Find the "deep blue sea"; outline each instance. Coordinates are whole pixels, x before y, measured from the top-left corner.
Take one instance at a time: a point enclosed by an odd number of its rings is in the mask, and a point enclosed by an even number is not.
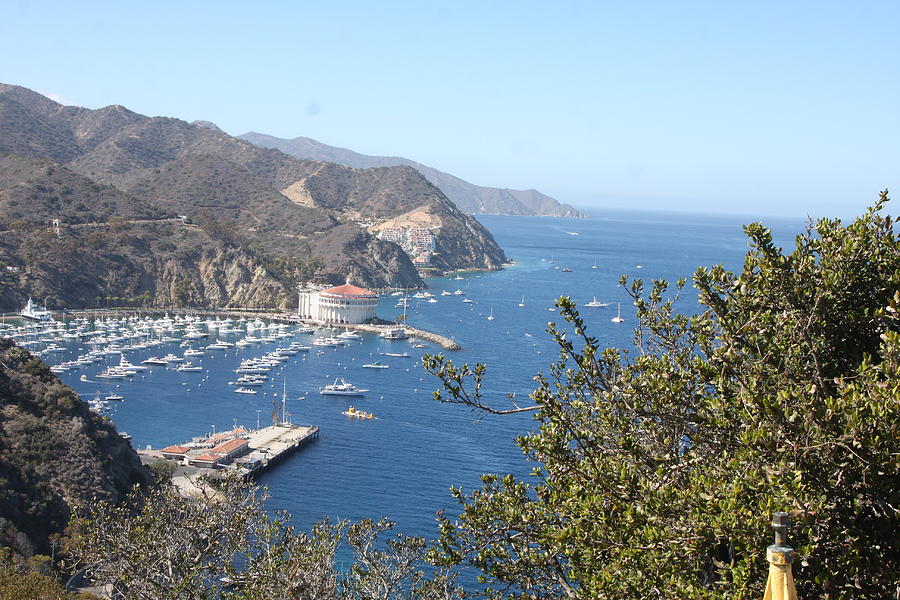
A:
[[[85,372],[92,380],[103,365],[118,361],[118,355],[101,364],[61,376],[86,398],[115,389],[126,399],[114,406],[113,420],[133,437],[134,447],[159,447],[187,440],[200,433],[270,420],[273,398],[286,382],[289,414],[294,422],[321,426],[320,439],[261,477],[260,481],[271,490],[270,508],[287,510],[304,529],[325,515],[335,518],[389,517],[405,533],[435,537],[435,512],[444,507],[454,512],[449,486],[473,489],[484,472],[511,473],[526,477],[531,468],[513,442],[515,436],[535,426],[529,415],[478,418],[465,407],[436,403],[431,396],[438,383],[421,369],[420,355],[438,348],[414,349],[405,341],[386,341],[370,335],[348,347],[294,356],[256,396],[236,395],[228,384],[241,357],[258,356],[280,344],[268,343],[220,353],[209,352],[201,361],[204,373],[179,373],[159,367],[132,382],[86,383],[78,379]],[[588,220],[527,217],[480,217],[515,264],[498,272],[465,274],[462,279],[434,278],[427,281],[438,302],[411,301],[407,319],[412,325],[454,337],[465,349],[449,355],[456,363],[488,363],[485,395],[499,406],[509,406],[509,392],[526,403],[536,373],[558,357],[545,331],[548,321],[560,321],[557,313],[548,310],[559,295],[569,295],[581,305],[593,299],[612,303],[606,308],[583,308],[591,334],[607,346],[630,347],[634,321],[633,308],[618,281],[621,274],[645,279],[689,277],[697,266],[719,263],[738,270],[748,247],[740,226],[750,218],[599,210]],[[318,387],[339,376],[372,391],[363,399],[344,399],[318,395]],[[790,248],[805,222],[766,219],[778,242]],[[340,414],[350,403],[377,415],[376,421],[353,421]],[[131,362],[181,349],[174,344],[126,354]],[[380,302],[378,315],[388,319],[402,312],[389,295]],[[696,311],[696,295],[683,293],[682,311]],[[363,369],[361,365],[377,358],[391,366],[384,370]],[[378,352],[409,352],[413,358],[385,358]],[[611,323],[620,302],[624,324]],[[78,346],[72,343],[71,353],[53,356],[52,363],[69,358]],[[440,296],[441,290],[459,290],[465,295]],[[220,336],[233,342],[242,337],[234,334]],[[300,334],[293,339],[308,340],[312,336]]]

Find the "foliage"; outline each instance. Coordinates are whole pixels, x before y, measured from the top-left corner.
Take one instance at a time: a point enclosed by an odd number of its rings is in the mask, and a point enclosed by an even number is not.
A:
[[[304,600],[328,599],[379,600],[422,599],[451,600],[461,595],[448,571],[439,568],[426,577],[424,570],[425,540],[398,536],[382,539],[392,526],[388,521],[331,524],[327,519],[315,525],[309,533],[297,532],[288,524],[286,513],[269,514],[263,509],[264,493],[238,478],[203,482],[203,492],[192,499],[183,498],[173,486],[163,486],[144,498],[133,497],[127,505],[92,503],[82,506],[72,524],[72,541],[67,549],[75,567],[85,567],[94,581],[111,583],[124,600],[193,599],[267,600],[273,598]],[[335,557],[345,543],[355,559],[346,572],[337,570]]]
[[[76,595],[67,593],[57,580],[50,576],[38,573],[21,564],[16,564],[12,561],[11,554],[6,548],[0,548],[0,600],[76,600]]]
[[[38,552],[50,554],[49,536],[62,533],[69,519],[71,502],[100,496],[115,501],[136,483],[149,483],[150,479],[128,442],[116,435],[114,429],[91,412],[72,390],[62,384],[44,363],[7,339],[0,339],[0,545],[8,546],[19,556],[28,557]]]
[[[770,232],[757,223],[744,228],[752,244],[740,275],[718,267],[698,269],[693,278],[704,312],[690,317],[674,311],[682,280],[667,298],[668,283],[656,280],[647,293],[640,280],[629,284],[638,315],[634,353],[600,348],[569,298],[557,302],[572,331],[549,327],[561,356],[531,395],[534,405],[505,411],[494,408],[480,395],[486,367],[456,367],[441,356],[425,358],[426,368],[441,378],[444,387],[436,398],[492,412],[534,411],[538,429],[516,440],[534,466],[534,483],[490,475],[471,495],[453,490],[463,512],[457,520],[441,518],[441,558],[448,564],[465,562],[479,568],[494,591],[524,598],[759,598],[766,578],[764,551],[771,538],[766,526],[773,510],[789,510],[796,523],[789,536],[799,555],[794,572],[801,598],[887,598],[900,586],[900,376],[900,340],[897,311],[900,298],[900,250],[893,218],[880,215],[887,198],[886,191],[873,208],[846,227],[836,220],[821,220],[796,239],[796,250],[787,256],[774,246]]]

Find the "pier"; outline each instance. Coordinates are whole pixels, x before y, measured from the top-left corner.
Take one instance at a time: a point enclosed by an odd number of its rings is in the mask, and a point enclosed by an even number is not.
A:
[[[136,451],[145,465],[158,461],[167,461],[176,467],[171,479],[183,496],[190,497],[202,491],[198,478],[202,475],[221,476],[233,473],[245,478],[254,477],[272,467],[309,443],[318,439],[319,426],[303,426],[281,422],[267,427],[249,431],[239,427],[229,431],[197,437],[188,442],[159,449],[148,448]]]

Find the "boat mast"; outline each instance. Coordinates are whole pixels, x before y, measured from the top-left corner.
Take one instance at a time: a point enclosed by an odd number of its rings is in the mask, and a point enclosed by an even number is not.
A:
[[[282,408],[282,424],[287,423],[286,414],[286,379],[283,379],[283,385]]]

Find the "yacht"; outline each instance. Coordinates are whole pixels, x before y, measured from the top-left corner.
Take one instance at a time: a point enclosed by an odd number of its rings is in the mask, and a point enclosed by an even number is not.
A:
[[[398,358],[408,358],[411,356],[406,352],[401,353],[385,352],[380,352],[379,354],[383,356],[393,357]]]
[[[135,365],[131,363],[122,355],[118,366],[123,369],[128,371],[139,372],[147,371],[148,367],[141,365]]]
[[[202,367],[193,365],[191,362],[185,362],[177,366],[175,370],[181,372],[202,372]]]
[[[190,348],[186,350],[185,349],[184,356],[204,356],[205,352],[201,350],[197,349]]]
[[[407,339],[407,335],[403,327],[394,327],[386,329],[381,333],[381,337],[385,339],[389,339],[398,340]]]
[[[171,364],[180,363],[184,362],[184,359],[173,354],[169,353],[161,359],[164,360],[167,364]]]
[[[594,296],[592,301],[585,304],[586,307],[604,307],[609,305],[609,303],[607,302],[601,302],[596,299]]]
[[[382,369],[386,369],[390,367],[387,365],[382,364],[378,361],[375,361],[375,362],[368,364],[361,365],[364,367],[362,368]]]
[[[51,321],[52,313],[44,308],[36,304],[34,304],[31,297],[29,297],[26,306],[20,311],[19,315],[27,319],[42,322]]]
[[[124,397],[120,395],[113,393],[106,396],[105,396],[104,400],[107,401],[119,401],[124,400]]]
[[[151,357],[140,362],[143,365],[165,365],[168,363],[163,358],[157,357]]]
[[[334,383],[320,387],[320,395],[353,396],[361,396],[370,390],[365,389],[361,389],[346,381],[341,378],[336,378]]]
[[[258,394],[257,390],[245,387],[240,387],[234,390],[235,393],[246,394]]]

